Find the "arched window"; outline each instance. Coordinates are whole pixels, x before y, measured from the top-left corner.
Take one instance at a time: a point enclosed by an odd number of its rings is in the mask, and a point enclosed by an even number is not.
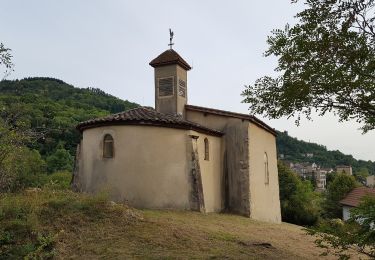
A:
[[[207,138],[205,138],[204,141],[205,154],[204,155],[204,160],[207,160],[208,162],[209,158],[209,142]]]
[[[268,156],[266,152],[264,154],[264,166],[265,180],[265,184],[269,184],[269,171],[268,160]]]
[[[114,142],[113,138],[110,134],[106,134],[103,139],[103,158],[112,158],[114,154]]]

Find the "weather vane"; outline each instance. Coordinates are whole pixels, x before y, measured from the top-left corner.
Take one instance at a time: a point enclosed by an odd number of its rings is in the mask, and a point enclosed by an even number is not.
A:
[[[170,29],[169,28],[170,39],[170,43],[168,44],[170,47],[171,50],[173,48],[171,47],[175,44],[173,43],[172,42],[174,34],[174,32]]]

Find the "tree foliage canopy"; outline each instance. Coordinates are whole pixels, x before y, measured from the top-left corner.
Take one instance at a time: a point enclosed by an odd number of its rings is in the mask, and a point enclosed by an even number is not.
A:
[[[317,226],[307,230],[309,234],[319,237],[315,242],[319,247],[326,249],[326,253],[331,251],[339,257],[339,259],[349,259],[348,249],[353,249],[370,257],[373,259],[375,258],[375,231],[374,227],[375,223],[375,197],[364,196],[357,208],[351,209],[351,216],[349,220],[345,222],[334,220],[327,220],[323,221]]]
[[[300,225],[311,225],[315,224],[319,217],[320,211],[320,204],[321,200],[318,194],[313,192],[313,187],[310,181],[303,181],[285,165],[281,161],[278,164],[278,170],[280,194],[281,213],[283,221]]]
[[[34,142],[23,142],[31,149],[38,150],[43,159],[47,161],[47,168],[50,173],[62,170],[71,170],[73,163],[72,157],[75,155],[76,147],[80,140],[80,133],[74,128],[78,123],[89,119],[99,117],[137,107],[139,105],[131,102],[122,100],[110,95],[99,89],[93,88],[88,88],[84,89],[76,88],[58,79],[37,77],[18,80],[6,80],[0,81],[0,117],[9,128],[26,134],[32,138]],[[1,158],[1,142],[0,144],[0,160]]]
[[[356,183],[355,178],[344,173],[339,173],[335,175],[335,176],[332,182],[328,186],[326,194],[326,200],[324,206],[325,216],[331,218],[342,218],[342,208],[340,204],[340,200],[344,199],[347,194],[356,187]]]
[[[0,64],[1,68],[3,65],[5,68],[4,74],[4,78],[9,74],[12,69],[14,65],[11,60],[12,58],[11,52],[10,54],[11,49],[5,47],[3,43],[0,43]]]
[[[302,115],[310,119],[311,113],[315,111],[322,115],[331,111],[338,115],[340,120],[346,120],[353,119],[362,124],[362,130],[366,132],[375,128],[375,29],[374,0],[332,0],[328,1],[314,0],[308,0],[305,4],[307,8],[296,15],[298,22],[293,26],[286,25],[284,29],[273,30],[267,41],[269,47],[264,56],[275,55],[278,59],[278,65],[276,69],[281,75],[275,78],[266,76],[256,80],[255,84],[247,86],[243,93],[245,103],[250,103],[250,112],[274,118],[297,116],[297,125]]]

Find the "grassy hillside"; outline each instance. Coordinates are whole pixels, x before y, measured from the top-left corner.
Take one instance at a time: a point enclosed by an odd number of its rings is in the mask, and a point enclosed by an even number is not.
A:
[[[195,212],[146,210],[136,210],[125,205],[110,203],[104,195],[93,197],[64,190],[56,190],[48,188],[42,190],[31,190],[18,194],[0,194],[0,259],[18,259],[26,256],[30,258],[45,259],[54,257],[58,259],[94,259],[103,258],[110,259],[141,258],[176,259],[199,258],[212,259],[317,259],[322,251],[314,246],[312,237],[305,234],[301,227],[289,224],[271,224],[254,221],[244,217],[225,214],[203,214]]]
[[[306,142],[290,136],[284,132],[278,132],[277,142],[277,146],[278,154],[284,154],[286,160],[294,162],[308,162],[312,163],[314,162],[323,167],[329,167],[333,168],[337,165],[352,165],[354,173],[362,169],[363,168],[367,168],[370,174],[375,174],[375,162],[369,161],[360,160],[356,160],[352,155],[346,155],[339,151],[328,151],[325,146],[314,143]],[[310,158],[303,155],[307,153],[313,153],[314,157]]]

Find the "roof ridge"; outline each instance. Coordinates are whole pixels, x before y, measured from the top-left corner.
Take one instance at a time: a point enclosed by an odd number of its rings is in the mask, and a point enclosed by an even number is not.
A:
[[[211,113],[225,116],[229,116],[241,119],[248,120],[259,126],[272,134],[276,136],[277,134],[276,130],[253,115],[234,112],[212,108],[205,107],[193,105],[187,105],[189,104],[185,105],[185,108],[193,110],[197,110],[203,112]]]
[[[345,205],[351,206],[353,207],[357,207],[361,201],[361,199],[365,196],[369,195],[372,196],[372,195],[375,196],[375,189],[363,186],[362,186],[352,189],[346,196],[346,197],[341,200],[340,199],[340,204]]]
[[[117,125],[121,124],[125,125],[127,124],[132,125],[137,124],[169,127],[172,128],[178,128],[194,130],[214,135],[220,136],[224,134],[224,133],[218,130],[211,128],[206,127],[196,123],[189,121],[185,119],[181,116],[176,114],[165,114],[157,111],[151,108],[145,107],[138,107],[136,108],[113,114],[104,117],[91,119],[80,123],[75,127],[82,132],[84,129],[91,128],[98,126],[107,125]]]

